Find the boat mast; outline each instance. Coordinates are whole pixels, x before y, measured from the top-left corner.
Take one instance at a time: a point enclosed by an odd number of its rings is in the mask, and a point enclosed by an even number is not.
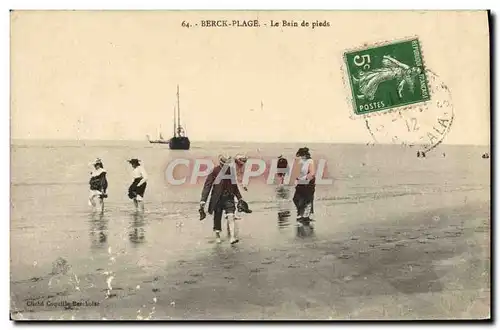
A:
[[[174,131],[173,133],[175,138],[176,134],[176,110],[174,105],[174,122],[173,120],[174,127]]]
[[[180,120],[180,102],[179,97],[180,99],[179,92],[179,85],[177,85],[177,103],[178,117],[177,115],[178,123],[178,127],[181,127]]]

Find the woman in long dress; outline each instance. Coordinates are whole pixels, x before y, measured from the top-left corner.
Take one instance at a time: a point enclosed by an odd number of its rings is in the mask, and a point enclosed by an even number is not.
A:
[[[293,199],[297,212],[297,221],[299,225],[304,224],[308,225],[312,221],[314,196],[315,192],[315,180],[316,172],[314,162],[312,159],[308,148],[304,147],[299,149],[296,154],[298,158],[299,174],[296,180],[295,192]]]

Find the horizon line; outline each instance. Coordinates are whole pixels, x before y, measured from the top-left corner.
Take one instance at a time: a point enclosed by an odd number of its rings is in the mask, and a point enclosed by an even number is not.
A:
[[[274,144],[280,143],[285,144],[345,144],[368,145],[403,145],[399,144],[378,142],[369,141],[371,142],[366,142],[324,141],[295,141],[291,142],[275,141],[255,141],[233,140],[191,140],[191,142],[200,143],[244,143],[249,144],[253,143]],[[73,142],[141,142],[146,143],[150,141],[139,139],[66,139],[54,138],[50,139],[40,138],[10,138],[11,146],[14,141],[55,141],[62,142],[62,141]],[[486,144],[470,143],[448,143],[442,142],[441,145],[456,146],[491,146],[491,143]],[[414,144],[411,146],[419,146],[424,144]]]

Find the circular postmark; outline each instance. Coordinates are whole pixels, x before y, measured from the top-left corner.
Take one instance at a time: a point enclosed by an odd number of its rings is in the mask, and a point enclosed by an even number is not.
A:
[[[454,118],[453,105],[450,90],[438,76],[430,70],[426,69],[428,80],[430,99],[427,101],[409,106],[379,112],[376,116],[364,115],[364,121],[367,129],[376,143],[381,143],[398,144],[411,147],[414,146],[423,152],[427,152],[438,146],[444,139],[451,127]]]

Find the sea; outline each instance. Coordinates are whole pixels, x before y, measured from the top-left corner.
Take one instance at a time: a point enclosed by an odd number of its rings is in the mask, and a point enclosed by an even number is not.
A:
[[[317,186],[315,199],[316,239],[325,240],[343,228],[337,218],[349,223],[351,217],[343,211],[343,205],[356,205],[361,210],[366,203],[382,200],[389,209],[402,196],[434,195],[436,200],[449,193],[460,191],[476,192],[488,195],[490,190],[490,159],[482,159],[482,155],[490,151],[488,146],[441,145],[422,158],[416,158],[417,149],[395,145],[234,143],[226,142],[193,142],[190,151],[169,151],[168,146],[138,141],[37,141],[13,140],[11,146],[11,207],[10,230],[10,265],[11,283],[21,283],[54,274],[62,263],[70,265],[73,273],[81,276],[107,268],[112,258],[120,261],[114,265],[115,277],[122,277],[155,273],[159,268],[164,269],[182,259],[191,259],[213,252],[214,239],[211,216],[200,222],[198,209],[203,183],[175,186],[165,181],[165,168],[168,163],[177,158],[191,159],[213,157],[221,153],[233,154],[242,153],[256,157],[272,158],[280,155],[292,159],[299,147],[309,146],[313,159],[319,157],[326,159],[332,184]],[[293,247],[296,242],[293,205],[289,199],[284,202],[291,211],[290,223],[278,221],[277,212],[284,206],[277,196],[275,185],[255,184],[242,194],[254,213],[242,215],[240,222],[240,249],[251,251],[281,246]],[[91,161],[101,157],[108,174],[109,187],[104,212],[93,212],[88,203],[88,183]],[[130,158],[139,158],[149,176],[145,197],[145,213],[137,213],[126,193],[131,180]],[[230,245],[226,239],[222,244]]]

